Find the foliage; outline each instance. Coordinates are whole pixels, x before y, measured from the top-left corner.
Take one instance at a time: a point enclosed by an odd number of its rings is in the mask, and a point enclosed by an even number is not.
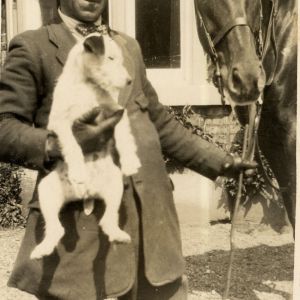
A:
[[[270,188],[267,177],[271,180],[273,185],[278,185],[273,172],[263,154],[259,151],[256,155],[255,160],[261,163],[257,173],[251,181],[246,178],[244,179],[243,186],[242,200],[244,204],[253,198],[256,194],[260,193],[267,201],[275,201],[279,207],[283,207],[282,199],[278,193],[274,188]],[[190,106],[186,106],[181,109],[170,107],[167,108],[169,113],[173,115],[175,119],[194,134],[199,136],[222,150],[226,151],[226,145],[224,143],[220,143],[216,137],[205,131],[194,122],[193,123],[193,118],[197,118],[197,114],[192,110]],[[230,153],[241,155],[242,153],[242,145],[244,129],[242,126],[236,135],[230,149]],[[231,201],[235,201],[237,193],[238,180],[233,178],[225,179],[225,187]],[[167,170],[171,173],[177,171],[182,172],[184,166],[172,159],[166,157]]]
[[[0,166],[0,227],[5,228],[10,228],[23,227],[25,224],[25,219],[22,214],[20,192],[21,194],[21,178],[22,172],[19,166],[8,164],[1,163]]]
[[[167,107],[167,110],[174,118],[176,120],[186,128],[192,133],[198,135],[198,136],[222,149],[224,149],[223,148],[222,144],[215,140],[213,136],[207,132],[206,132],[200,127],[192,122],[192,118],[195,114],[189,105],[182,108],[184,109],[180,109],[173,107]],[[172,158],[165,156],[165,160],[168,172],[171,173],[178,172],[182,173],[184,168],[184,165],[183,165],[178,161]]]
[[[246,205],[248,201],[252,199],[256,194],[260,194],[268,201],[274,201],[281,209],[283,206],[283,202],[281,197],[276,190],[269,184],[269,179],[274,187],[279,188],[277,181],[273,172],[267,160],[260,150],[256,151],[255,158],[254,156],[255,161],[260,162],[257,173],[251,181],[244,177],[242,195],[242,204]],[[234,140],[231,146],[230,152],[234,154],[242,155],[242,144],[244,133],[244,127],[241,127]],[[232,202],[235,200],[237,195],[238,184],[237,179],[231,178],[227,179],[226,178],[225,187]]]

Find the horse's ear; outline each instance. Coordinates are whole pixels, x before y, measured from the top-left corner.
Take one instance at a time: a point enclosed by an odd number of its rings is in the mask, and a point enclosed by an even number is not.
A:
[[[84,40],[83,45],[86,52],[93,53],[99,55],[103,55],[105,50],[104,41],[103,36],[89,36]]]

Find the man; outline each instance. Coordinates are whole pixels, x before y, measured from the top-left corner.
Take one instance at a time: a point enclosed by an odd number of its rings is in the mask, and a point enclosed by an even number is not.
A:
[[[254,168],[253,164],[234,159],[198,137],[191,134],[170,116],[158,101],[156,93],[147,79],[140,49],[135,40],[121,33],[112,31],[111,36],[121,47],[124,57],[124,64],[133,80],[131,85],[122,90],[119,99],[120,104],[127,108],[142,165],[138,174],[124,180],[124,194],[120,211],[120,226],[132,237],[132,244],[109,244],[106,237],[99,229],[98,222],[103,212],[103,206],[97,204],[93,214],[87,217],[82,210],[82,202],[67,205],[61,213],[61,220],[67,232],[53,254],[41,260],[30,260],[29,256],[33,248],[41,241],[43,233],[43,220],[39,209],[36,191],[31,202],[26,232],[8,285],[35,295],[40,299],[60,299],[64,300],[85,299],[89,300],[116,297],[120,299],[133,299],[153,300],[176,299],[181,300],[187,298],[187,283],[183,276],[184,269],[178,221],[172,196],[172,185],[166,171],[161,150],[183,162],[190,168],[212,179],[220,175],[232,175],[243,169]],[[76,41],[83,38],[76,29],[78,23],[99,23],[108,0],[60,0],[59,17],[50,24],[37,30],[23,33],[15,37],[11,42],[1,81],[0,121],[0,159],[18,163],[30,168],[39,170],[38,181],[48,172],[60,156],[58,144],[54,134],[46,130],[55,81],[61,72],[69,51]],[[115,121],[113,118],[97,124],[92,123],[98,114],[93,111],[78,120],[74,126],[74,134],[87,153],[100,147],[97,142],[102,133],[113,125]]]

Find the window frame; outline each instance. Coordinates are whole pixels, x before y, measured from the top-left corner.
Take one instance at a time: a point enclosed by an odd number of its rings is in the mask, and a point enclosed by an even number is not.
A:
[[[207,82],[207,69],[206,58],[198,40],[194,8],[194,1],[188,1],[180,0],[180,7],[181,53],[181,67],[174,69],[147,69],[147,76],[155,88],[159,96],[161,102],[166,105],[220,105],[220,97],[215,87],[211,84]],[[135,24],[135,0],[128,0],[124,1],[114,0],[109,0],[109,18],[111,27],[117,30],[124,32],[132,37],[136,37]]]
[[[207,82],[207,74],[206,59],[202,48],[200,45],[197,34],[196,23],[194,9],[194,1],[180,0],[181,63],[181,67],[177,69],[147,69],[147,74],[149,79],[155,88],[159,96],[161,102],[166,105],[221,105],[220,97],[217,90],[212,84]],[[116,0],[109,0],[109,20],[112,28],[123,32],[135,38],[135,0],[128,0],[124,1]],[[8,34],[9,39],[15,34],[24,30],[38,28],[41,24],[41,14],[38,0],[15,0],[17,3],[17,24],[12,25],[11,30]],[[5,0],[11,4],[14,0]],[[12,10],[9,11],[11,17],[13,16]],[[35,18],[31,18],[34,14]]]

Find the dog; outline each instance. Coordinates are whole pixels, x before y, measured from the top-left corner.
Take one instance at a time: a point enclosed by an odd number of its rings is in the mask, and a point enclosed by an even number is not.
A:
[[[59,220],[59,213],[63,206],[70,202],[83,200],[88,214],[93,210],[93,199],[103,200],[106,206],[105,211],[99,225],[107,236],[110,242],[130,242],[131,238],[127,233],[119,228],[119,209],[123,193],[123,175],[129,176],[137,173],[140,166],[140,161],[137,155],[137,148],[130,127],[129,119],[126,110],[117,103],[120,90],[130,83],[131,78],[123,65],[123,58],[121,50],[115,41],[107,34],[102,35],[93,33],[86,37],[82,42],[78,42],[70,51],[66,63],[54,89],[52,105],[47,128],[57,135],[64,161],[59,161],[54,170],[44,177],[38,185],[40,208],[45,221],[45,236],[42,242],[35,247],[31,254],[31,259],[38,259],[51,254],[64,234],[64,229]],[[102,150],[98,152],[84,155],[73,134],[72,127],[74,121],[93,108],[98,108],[108,115],[117,114],[121,117],[114,129],[112,138]],[[117,151],[118,159],[113,155]]]

